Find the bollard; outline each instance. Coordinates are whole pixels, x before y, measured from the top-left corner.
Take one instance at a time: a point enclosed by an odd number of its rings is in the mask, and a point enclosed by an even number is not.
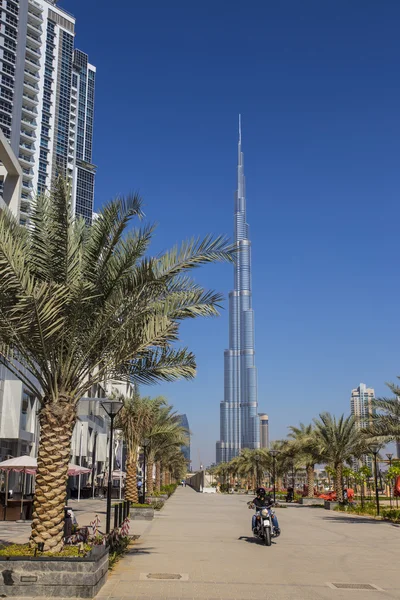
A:
[[[71,536],[72,532],[72,519],[70,514],[69,511],[70,510],[68,506],[64,506],[64,530],[63,534],[65,538],[69,538]]]

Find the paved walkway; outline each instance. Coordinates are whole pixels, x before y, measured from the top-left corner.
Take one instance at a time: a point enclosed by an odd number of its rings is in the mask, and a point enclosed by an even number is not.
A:
[[[266,547],[257,542],[250,534],[251,512],[246,508],[246,496],[234,496],[198,494],[187,488],[178,490],[149,526],[128,556],[119,562],[96,600],[112,600],[119,598],[138,600],[190,599],[257,600],[337,600],[400,598],[400,582],[398,574],[398,558],[400,554],[400,528],[386,523],[329,512],[319,508],[293,506],[277,510],[283,534],[270,548]],[[329,585],[334,583],[347,584],[372,584],[385,591],[367,591],[332,589]],[[147,578],[148,573],[170,575],[181,574],[182,580],[161,580]]]

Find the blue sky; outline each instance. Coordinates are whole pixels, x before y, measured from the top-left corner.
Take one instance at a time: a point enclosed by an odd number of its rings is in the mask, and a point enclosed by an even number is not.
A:
[[[205,1],[198,3],[179,0],[120,3],[114,13],[106,0],[63,0],[59,4],[77,17],[77,44],[97,67],[94,161],[97,165],[96,206],[117,194],[137,190],[143,195],[148,220],[159,222],[152,251],[158,252],[191,235],[232,233],[237,149],[237,114],[242,113],[249,221],[253,247],[253,286],[260,409],[270,414],[271,439],[285,437],[288,425],[309,421],[321,411],[348,412],[350,391],[362,381],[383,395],[385,384],[399,374],[399,307],[400,301],[398,224],[399,220],[400,60],[400,3],[395,0],[339,0],[329,3],[314,0],[271,2]],[[142,390],[151,394],[164,393],[181,412],[186,412],[193,431],[192,454],[194,465],[213,462],[219,430],[219,403],[223,395],[223,354],[228,338],[228,315],[226,309],[220,319],[184,324],[181,337],[198,355],[198,379]],[[231,267],[219,264],[195,273],[202,283],[227,295],[232,285]]]

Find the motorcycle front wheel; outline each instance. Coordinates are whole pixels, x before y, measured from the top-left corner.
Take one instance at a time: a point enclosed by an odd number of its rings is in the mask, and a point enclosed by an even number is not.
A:
[[[265,534],[264,539],[266,547],[267,546],[271,546],[271,533],[270,528],[265,528]]]

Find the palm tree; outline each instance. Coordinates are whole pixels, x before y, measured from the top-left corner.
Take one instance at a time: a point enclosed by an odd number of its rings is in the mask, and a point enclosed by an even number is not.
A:
[[[271,463],[271,458],[266,449],[243,449],[239,457],[238,466],[239,472],[253,481],[254,487],[258,487],[261,485],[264,472],[270,469]]]
[[[380,398],[372,400],[372,407],[374,411],[371,422],[365,429],[366,436],[377,438],[386,443],[392,441],[400,442],[400,402],[398,398],[400,395],[400,388],[392,384],[388,384],[391,390],[396,394],[396,398]],[[375,411],[382,411],[376,413]]]
[[[229,463],[225,462],[219,464],[218,465],[215,472],[216,477],[218,478],[221,485],[225,487],[226,485],[226,480],[228,476],[229,478],[230,468]]]
[[[153,471],[154,467],[162,458],[164,453],[172,448],[180,448],[186,444],[188,432],[181,424],[180,416],[176,412],[172,412],[172,407],[168,405],[162,405],[153,410],[145,435],[148,440],[146,452],[147,478],[147,492],[150,496],[154,491],[153,478]],[[155,475],[160,479],[161,470]],[[158,491],[160,481],[159,479],[158,484]]]
[[[192,269],[206,263],[232,259],[231,249],[223,238],[207,237],[203,240],[192,240],[154,258],[147,256],[154,227],[126,231],[130,221],[142,215],[140,198],[135,195],[124,200],[120,198],[106,205],[91,226],[73,215],[68,186],[59,178],[50,195],[39,197],[31,215],[32,228],[24,228],[6,208],[0,212],[0,360],[40,401],[39,419],[41,432],[39,447],[31,538],[34,543],[44,542],[45,551],[58,551],[62,546],[65,494],[71,438],[76,419],[78,401],[93,386],[108,381],[134,381],[145,384],[194,377],[196,370],[195,357],[187,348],[176,348],[180,322],[186,318],[217,315],[221,295],[204,289],[188,275]]]
[[[305,466],[307,477],[307,498],[314,498],[314,492],[315,465],[322,460],[321,455],[319,451],[318,444],[316,444],[314,428],[312,424],[307,425],[300,423],[299,427],[289,426],[290,432],[288,436],[291,441],[289,448],[291,447],[295,453],[297,462]]]
[[[335,471],[335,479],[334,484],[337,500],[343,503],[343,469],[344,463],[348,462],[355,456],[361,456],[364,449],[361,438],[360,433],[355,420],[352,416],[345,418],[343,414],[338,420],[328,412],[319,414],[319,419],[315,419],[315,442],[317,449],[324,461],[330,464]]]
[[[119,413],[116,420],[116,427],[122,430],[127,452],[126,461],[126,476],[125,499],[137,503],[138,499],[137,474],[138,452],[150,423],[153,412],[157,410],[161,405],[166,404],[166,400],[162,397],[158,397],[153,399],[149,397],[141,397],[138,392],[134,392],[132,397],[120,395],[114,397],[123,403],[123,407]]]

